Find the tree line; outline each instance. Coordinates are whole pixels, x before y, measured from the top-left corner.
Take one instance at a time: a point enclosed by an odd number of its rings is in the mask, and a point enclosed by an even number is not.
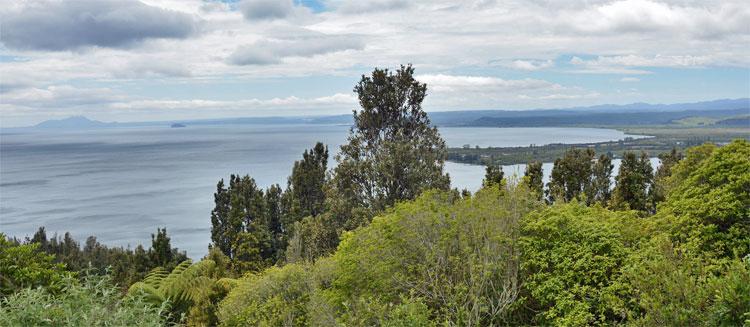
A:
[[[660,166],[654,171],[649,158],[645,152],[638,154],[631,152],[624,153],[619,170],[612,183],[613,170],[612,157],[608,154],[602,154],[597,157],[595,151],[591,149],[571,148],[564,153],[563,157],[555,159],[549,181],[545,186],[543,179],[542,163],[537,161],[527,163],[524,175],[530,187],[540,200],[544,199],[547,203],[581,201],[589,205],[597,204],[619,210],[636,210],[646,214],[655,214],[657,204],[665,199],[665,184],[673,166],[682,159],[683,154],[675,149],[669,152],[659,154]],[[502,176],[502,166],[487,165],[486,179],[498,178],[491,174]]]

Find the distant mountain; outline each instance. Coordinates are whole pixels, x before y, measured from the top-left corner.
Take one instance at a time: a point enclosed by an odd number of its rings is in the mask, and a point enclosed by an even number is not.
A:
[[[596,111],[589,112],[579,111],[575,112],[551,113],[544,115],[508,117],[483,117],[461,125],[465,126],[506,127],[542,127],[585,126],[638,126],[669,125],[678,124],[679,121],[694,117],[724,119],[748,113],[748,109],[718,109],[716,110],[645,111],[607,112]]]
[[[39,123],[33,127],[40,128],[94,128],[111,127],[117,125],[117,123],[107,123],[99,121],[89,119],[83,116],[73,116],[68,118],[57,120],[49,120]]]
[[[428,114],[433,124],[440,126],[485,126],[508,127],[556,126],[606,125],[644,125],[669,124],[674,121],[690,117],[701,116],[722,119],[750,114],[750,97],[739,99],[725,99],[691,103],[669,104],[659,104],[637,103],[622,105],[609,104],[584,107],[575,107],[555,109],[513,110],[473,110],[429,112]],[[79,116],[58,120],[45,121],[33,127],[42,128],[92,128],[138,126],[170,126],[170,124],[180,124],[192,126],[211,125],[242,125],[246,124],[267,125],[292,124],[322,124],[349,125],[353,123],[352,114],[316,116],[264,117],[248,117],[150,122],[108,123],[92,120]],[[728,121],[724,124],[742,124],[742,121]]]
[[[658,112],[669,111],[718,110],[745,109],[750,109],[750,98],[740,98],[738,99],[723,99],[690,103],[661,104],[636,103],[621,105],[615,105],[609,104],[584,107],[568,108],[568,110],[585,111],[620,112],[643,112],[647,111],[651,112],[658,111]]]
[[[551,126],[558,122],[567,125],[583,124],[604,122],[608,125],[643,123],[651,125],[656,124],[665,124],[682,117],[696,116],[700,114],[711,117],[723,117],[746,114],[750,113],[750,97],[739,99],[725,99],[691,103],[669,104],[659,104],[637,103],[622,105],[609,104],[583,107],[574,107],[555,109],[512,110],[480,110],[433,112],[429,113],[432,123],[441,126]],[[610,117],[617,117],[619,122],[609,121]]]

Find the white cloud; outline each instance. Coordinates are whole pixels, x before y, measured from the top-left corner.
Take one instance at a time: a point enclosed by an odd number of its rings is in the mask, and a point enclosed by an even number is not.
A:
[[[257,21],[283,19],[298,19],[310,15],[311,11],[302,5],[296,4],[291,0],[243,0],[238,3],[239,9],[247,20],[252,21]]]
[[[490,65],[504,67],[518,70],[529,71],[537,71],[546,69],[554,67],[555,65],[554,61],[550,59],[546,60],[515,59],[510,59],[508,60],[494,60],[490,61]]]
[[[513,109],[552,105],[562,100],[569,100],[592,99],[599,97],[598,93],[589,91],[576,87],[566,87],[562,85],[539,79],[504,79],[495,77],[433,74],[415,76],[418,80],[427,84],[429,95],[426,100],[426,107],[433,110],[477,108]]]
[[[294,110],[327,107],[336,109],[349,108],[356,104],[356,98],[350,94],[342,94],[338,93],[333,95],[313,98],[301,98],[294,96],[282,98],[261,99],[255,98],[230,101],[198,99],[178,100],[138,100],[113,103],[109,107],[113,109],[142,110],[160,109],[167,110],[217,110],[221,111],[234,110],[245,111],[269,109],[280,110]]]
[[[107,88],[78,88],[68,85],[55,85],[44,88],[24,88],[11,90],[3,94],[2,99],[2,104],[31,108],[48,109],[72,107],[98,105],[114,102],[124,97]]]
[[[533,89],[561,89],[562,86],[542,80],[532,79],[508,80],[494,77],[476,76],[463,76],[438,74],[417,75],[416,79],[427,84],[429,89],[433,92],[485,92],[490,91],[509,92]]]
[[[364,44],[358,37],[345,35],[337,36],[330,36],[322,34],[315,36],[289,40],[262,40],[250,45],[240,46],[229,56],[228,60],[231,64],[238,65],[264,65],[280,63],[282,58],[289,57],[305,57],[348,50],[359,50],[363,48]]]
[[[126,46],[151,38],[186,38],[197,31],[199,21],[190,15],[146,5],[136,0],[106,1],[75,0],[77,1],[42,1],[28,2],[0,11],[3,15],[2,29],[0,29],[0,39],[6,47],[17,49],[50,50],[56,51],[74,49],[87,46],[114,47]]]
[[[576,31],[587,33],[618,34],[625,33],[646,34],[659,33],[686,34],[701,38],[718,38],[734,34],[748,34],[747,23],[750,19],[750,7],[737,3],[727,2],[714,7],[700,6],[693,7],[676,4],[646,0],[624,0],[606,3],[586,9],[570,13],[570,24]]]
[[[410,2],[406,0],[373,0],[369,1],[333,1],[328,3],[339,12],[346,14],[361,14],[397,10],[403,10],[409,7]]]
[[[624,77],[619,80],[622,82],[639,82],[640,80],[639,78],[633,77]]]
[[[660,67],[679,68],[702,68],[710,66],[744,66],[743,63],[733,61],[733,58],[723,58],[719,55],[703,55],[699,56],[685,55],[662,55],[658,54],[650,57],[630,54],[631,55],[607,56],[600,56],[590,59],[583,59],[579,57],[573,57],[570,61],[571,64],[583,68],[573,72],[588,73],[627,74],[651,74],[648,68]]]
[[[92,89],[129,90],[129,101],[163,101],[141,83],[162,82],[173,101],[190,101],[199,85],[215,85],[274,80],[279,90],[269,97],[285,99],[294,94],[306,94],[306,99],[348,91],[359,75],[377,67],[388,67],[411,62],[430,85],[430,108],[533,107],[563,101],[583,105],[597,91],[599,101],[624,101],[625,97],[613,98],[605,91],[547,81],[571,73],[602,73],[624,75],[652,74],[648,81],[663,78],[655,67],[679,69],[711,69],[718,67],[747,70],[750,65],[750,32],[750,7],[743,0],[622,0],[561,1],[557,0],[462,1],[438,0],[324,1],[327,10],[317,14],[297,1],[250,0],[235,4],[198,0],[56,1],[38,2],[13,0],[0,2],[4,48],[0,46],[0,116],[10,112],[32,115],[35,103],[33,98],[15,99],[13,104],[7,104],[5,94],[23,90],[37,90],[41,96],[57,85],[86,85]],[[315,81],[333,77],[350,79],[352,84],[334,83],[311,84],[306,93],[298,93],[299,82],[282,82],[308,76]],[[220,92],[213,97],[219,101],[240,98],[268,98],[248,86],[249,95]],[[85,15],[101,18],[95,23],[79,24]],[[507,69],[513,69],[512,75],[493,78]],[[578,55],[567,63],[555,63],[572,55]],[[70,33],[84,26],[92,27],[80,33]]]

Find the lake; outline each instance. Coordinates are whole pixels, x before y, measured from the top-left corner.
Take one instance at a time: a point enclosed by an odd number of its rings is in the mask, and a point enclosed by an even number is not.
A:
[[[95,235],[101,243],[134,247],[140,243],[150,245],[150,234],[155,232],[157,227],[166,227],[174,245],[188,252],[189,257],[198,258],[205,254],[210,240],[210,212],[213,207],[213,193],[219,179],[228,177],[230,173],[250,174],[261,187],[277,183],[284,187],[294,161],[300,159],[303,151],[319,140],[329,145],[331,157],[346,139],[349,127],[332,125],[222,125],[179,128],[160,127],[114,128],[79,131],[55,130],[4,130],[0,132],[0,231],[11,236],[31,236],[39,226],[46,226],[49,235],[68,231],[82,243],[88,235]],[[622,139],[631,136],[615,130],[579,128],[475,128],[441,127],[440,131],[449,146],[471,145],[504,147],[534,144],[600,142]],[[445,163],[454,187],[477,190],[484,174],[484,167],[453,163]],[[523,174],[523,165],[505,167],[506,174]],[[549,174],[552,165],[544,164],[545,173]]]

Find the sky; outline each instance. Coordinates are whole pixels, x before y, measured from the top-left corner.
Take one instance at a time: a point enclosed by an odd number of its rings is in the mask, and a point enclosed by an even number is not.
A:
[[[359,107],[352,87],[375,67],[395,69],[402,64],[413,64],[418,79],[428,84],[428,95],[423,106],[428,111],[492,109],[518,110],[642,102],[675,103],[750,97],[750,2],[743,0],[620,0],[616,1],[528,0],[425,1],[405,0],[349,1],[331,0],[251,0],[229,1],[195,0],[74,0],[25,1],[7,0],[0,2],[0,127],[31,125],[46,120],[78,115],[104,121],[143,121],[239,117],[346,114]]]

